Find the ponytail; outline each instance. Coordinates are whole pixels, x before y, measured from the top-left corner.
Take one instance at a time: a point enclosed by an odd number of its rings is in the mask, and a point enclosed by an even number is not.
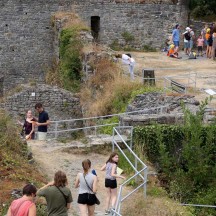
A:
[[[88,172],[91,166],[91,161],[88,159],[87,159],[82,162],[82,166],[84,171],[84,175],[86,175]]]

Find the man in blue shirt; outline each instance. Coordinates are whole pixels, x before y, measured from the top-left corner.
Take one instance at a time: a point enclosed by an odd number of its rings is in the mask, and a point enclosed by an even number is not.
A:
[[[37,103],[35,106],[36,111],[39,113],[38,122],[34,122],[36,123],[34,124],[38,126],[38,140],[46,140],[47,131],[47,127],[50,123],[48,114],[44,109],[41,103]]]
[[[177,53],[179,49],[180,35],[180,29],[179,31],[180,27],[178,23],[175,27],[175,28],[172,33],[172,40],[175,46],[175,50]]]

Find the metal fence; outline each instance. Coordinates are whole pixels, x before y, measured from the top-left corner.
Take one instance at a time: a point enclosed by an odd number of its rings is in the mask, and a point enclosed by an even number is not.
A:
[[[114,127],[113,130],[112,148],[114,152],[115,147],[117,148],[128,162],[133,169],[135,173],[134,175],[129,178],[122,184],[120,186],[116,203],[115,210],[111,210],[114,216],[115,215],[121,216],[120,212],[121,212],[121,203],[139,189],[142,188],[144,189],[144,198],[146,198],[147,180],[148,171],[147,167],[143,162],[135,153],[132,149],[132,145],[133,141],[132,137],[133,135],[133,127],[128,126],[126,127],[122,126],[119,127]],[[138,186],[127,194],[123,196],[123,190],[126,185],[132,181],[133,180],[134,180],[139,184],[137,184]],[[134,158],[134,163],[130,160],[123,150],[123,149],[119,144],[119,139],[123,145],[124,149],[126,146],[126,148],[129,152]],[[126,140],[131,142],[128,146],[128,144],[124,139],[122,135],[122,131],[127,131],[127,134],[129,131],[129,139]],[[138,163],[143,167],[139,170],[138,169]],[[137,178],[140,177],[141,179],[141,184],[140,182],[138,183]]]
[[[110,126],[115,126],[120,125],[120,122],[116,123],[111,123],[107,124],[107,123],[102,124],[102,120],[103,120],[116,116],[130,115],[137,114],[148,114],[149,112],[153,112],[156,114],[160,114],[167,111],[168,106],[157,106],[159,107],[148,108],[140,110],[115,114],[102,116],[91,117],[75,119],[60,120],[56,121],[51,121],[51,130],[48,131],[48,134],[52,134],[54,135],[53,139],[57,139],[59,136],[59,134],[72,132],[77,131],[83,131],[87,136],[87,130],[91,132],[91,134],[97,135],[97,131],[99,127],[100,128]],[[68,127],[64,125],[68,123]],[[80,124],[76,123],[80,121]],[[82,126],[80,128],[79,124],[80,125]],[[75,126],[79,125],[78,126],[78,127]]]

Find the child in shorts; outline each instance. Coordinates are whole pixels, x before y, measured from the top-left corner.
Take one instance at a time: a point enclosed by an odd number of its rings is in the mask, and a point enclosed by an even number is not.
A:
[[[197,54],[198,57],[201,53],[202,58],[203,57],[203,53],[204,39],[201,34],[197,40],[198,56]]]
[[[178,58],[178,54],[175,50],[175,45],[173,44],[171,44],[169,50],[167,54],[167,56],[174,58]]]

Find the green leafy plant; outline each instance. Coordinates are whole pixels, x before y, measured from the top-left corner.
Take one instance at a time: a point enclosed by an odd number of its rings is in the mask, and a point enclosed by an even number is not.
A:
[[[134,37],[130,32],[124,31],[126,32],[124,32],[121,34],[127,44],[128,43],[134,41],[135,38]]]
[[[170,196],[182,202],[193,203],[200,200],[200,202],[205,204],[214,205],[215,201],[214,197],[215,191],[210,191],[216,183],[216,171],[215,167],[216,157],[216,125],[203,125],[203,116],[205,108],[208,102],[207,98],[205,101],[201,103],[199,111],[195,114],[184,108],[185,124],[183,125],[154,125],[143,127],[136,127],[134,130],[134,135],[135,145],[143,146],[143,154],[148,156],[149,160],[155,164],[160,174],[159,177],[163,185],[167,190],[169,192]],[[205,209],[205,215],[212,215],[212,209]],[[198,215],[203,215],[203,210],[195,210]],[[205,203],[202,198],[205,193],[207,200]]]

